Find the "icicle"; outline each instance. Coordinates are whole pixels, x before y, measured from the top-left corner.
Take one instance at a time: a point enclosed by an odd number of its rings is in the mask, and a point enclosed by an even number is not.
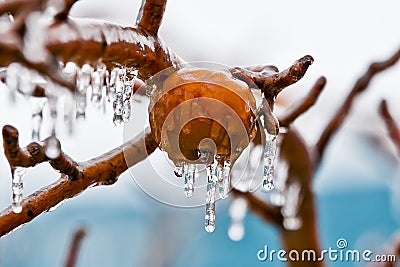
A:
[[[208,232],[213,232],[215,229],[215,220],[216,214],[215,210],[216,200],[216,192],[218,180],[219,173],[218,172],[218,165],[216,161],[215,161],[211,165],[207,167],[207,194],[206,198],[205,217],[205,230]]]
[[[131,79],[133,80],[129,80],[125,81],[124,89],[123,94],[123,112],[122,116],[123,120],[125,123],[129,121],[130,116],[131,112],[131,98],[133,91],[133,87],[135,78]]]
[[[101,102],[103,95],[103,90],[107,85],[108,76],[108,72],[105,66],[106,65],[99,65],[96,71],[92,73],[92,81],[91,86],[92,84],[91,100],[94,104],[99,105]]]
[[[272,190],[274,187],[273,176],[274,178],[274,163],[276,155],[276,135],[271,135],[267,133],[266,134],[266,143],[264,153],[264,170],[263,174],[264,178],[263,183],[263,188],[268,191]]]
[[[300,184],[297,182],[293,182],[293,183],[289,185],[285,191],[285,200],[286,200],[284,205],[281,209],[281,214],[282,214],[284,218],[283,225],[287,230],[297,230],[301,227],[302,223],[301,218],[297,217],[298,209],[301,201],[300,197],[301,198],[300,194],[301,188]]]
[[[235,241],[239,241],[244,237],[245,231],[243,222],[247,211],[247,202],[244,198],[240,197],[235,197],[232,201],[230,205],[229,212],[231,219],[231,224],[228,230],[228,235],[231,240]]]
[[[220,199],[225,199],[227,196],[229,192],[230,188],[230,165],[231,165],[229,161],[224,161],[224,165],[221,176],[222,178],[219,184],[219,196],[222,198]]]
[[[111,70],[110,76],[106,93],[107,97],[110,102],[114,100],[115,99],[116,91],[117,78],[118,76],[119,68],[115,68]]]
[[[183,175],[184,169],[184,164],[182,163],[177,163],[177,164],[174,168],[174,172],[175,176],[180,177],[184,176]]]
[[[32,127],[32,136],[31,134],[32,141],[39,141],[40,139],[40,133],[43,117],[43,108],[46,102],[46,98],[31,97],[30,101],[32,106],[32,117],[31,121]]]
[[[193,195],[194,190],[195,174],[196,166],[193,164],[184,164],[183,170],[184,182],[184,188],[185,196],[188,197],[192,197]]]
[[[86,114],[87,96],[87,92],[90,85],[92,72],[93,72],[93,68],[90,65],[86,64],[82,66],[82,67],[79,71],[77,77],[76,86],[77,90],[76,103],[76,113],[77,111],[76,117],[79,118],[85,118]]]
[[[22,66],[18,63],[12,63],[7,67],[6,80],[6,84],[9,89],[14,92],[15,92],[18,90],[19,82],[19,74],[21,67]]]
[[[96,104],[100,103],[102,94],[101,95],[102,85],[102,72],[98,70],[92,73],[92,86],[91,101]]]
[[[281,157],[277,156],[280,160],[279,165],[275,167],[275,186],[276,190],[272,193],[270,199],[272,204],[273,204],[280,207],[284,206],[285,202],[285,196],[286,184],[288,176],[289,167],[286,160],[282,159]],[[278,155],[280,154],[279,149],[278,150]]]
[[[263,182],[262,185],[265,191],[271,191],[274,187],[274,180],[273,182],[274,174],[274,163],[276,155],[277,146],[276,142],[278,130],[279,123],[277,119],[273,114],[266,99],[264,97],[261,104],[258,108],[258,116],[260,117],[261,121],[265,134],[264,162]]]
[[[68,134],[72,135],[74,128],[74,121],[75,117],[74,102],[75,100],[72,94],[68,92],[65,93],[63,100],[63,118],[64,124],[67,130]]]
[[[123,95],[125,87],[126,71],[126,69],[118,69],[115,86],[115,98],[113,104],[114,114],[113,121],[115,125],[120,125],[123,121]]]
[[[12,205],[12,209],[14,213],[20,213],[22,210],[23,190],[23,179],[25,172],[25,168],[21,167],[17,167],[12,169],[12,197],[13,201]]]
[[[47,140],[47,141],[46,145],[44,149],[46,156],[50,159],[55,159],[60,156],[61,152],[61,148],[60,143],[54,135],[51,135]]]

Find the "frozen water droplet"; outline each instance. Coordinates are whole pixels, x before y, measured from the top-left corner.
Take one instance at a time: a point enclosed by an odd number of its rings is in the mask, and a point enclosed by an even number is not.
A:
[[[227,196],[229,192],[230,188],[230,165],[231,165],[229,161],[224,161],[224,166],[222,172],[222,176],[221,174],[222,180],[220,181],[219,188],[219,196],[223,199],[225,199]]]
[[[183,163],[179,163],[175,166],[174,171],[175,176],[180,177],[182,177],[184,172],[184,170]]]
[[[296,217],[286,217],[288,218],[284,218],[283,225],[285,229],[295,231],[300,229],[302,225],[302,220],[300,218]]]
[[[14,213],[20,213],[22,210],[23,190],[23,178],[25,174],[25,168],[21,167],[17,167],[12,170],[12,196],[13,200],[12,207]]]
[[[60,143],[56,138],[55,136],[52,136],[48,138],[44,149],[46,156],[50,159],[55,159],[60,156],[61,152],[61,148]]]
[[[216,189],[218,181],[218,174],[217,167],[215,163],[214,163],[207,167],[207,193],[206,197],[205,218],[205,230],[208,232],[213,232],[215,229],[215,214]]]
[[[245,232],[244,225],[241,223],[234,223],[232,224],[231,224],[228,230],[228,237],[233,241],[238,241],[242,240],[245,234]]]
[[[194,190],[195,174],[196,166],[193,164],[184,164],[183,170],[184,180],[184,188],[185,196],[188,197],[192,197],[193,195]]]

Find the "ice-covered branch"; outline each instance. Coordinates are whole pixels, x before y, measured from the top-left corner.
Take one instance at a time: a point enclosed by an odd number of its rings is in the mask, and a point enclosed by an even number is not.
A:
[[[316,145],[317,158],[316,159],[318,162],[322,158],[325,150],[328,144],[332,138],[342,125],[348,114],[356,97],[367,88],[370,82],[375,75],[379,73],[396,64],[396,63],[400,58],[400,48],[392,56],[386,60],[379,62],[372,63],[369,67],[366,73],[359,78],[355,84],[342,105],[338,109],[335,115],[329,122],[320,137]]]
[[[21,1],[4,2],[0,4],[1,13],[11,12],[17,16],[14,22],[10,22],[9,28],[0,34],[0,66],[7,66],[13,62],[18,62],[52,80],[57,83],[74,91],[76,86],[60,74],[59,61],[66,63],[72,61],[79,65],[88,64],[95,66],[103,62],[110,71],[114,66],[138,69],[138,78],[145,80],[162,69],[182,63],[181,59],[170,50],[156,34],[149,35],[149,31],[155,33],[160,24],[166,1],[143,1],[142,15],[138,26],[134,27],[124,26],[103,21],[66,18],[70,8],[76,1],[70,0],[64,0],[65,6],[52,19],[44,9],[43,1]],[[32,11],[40,10],[39,14]],[[36,40],[30,40],[33,35]]]
[[[276,97],[283,89],[295,83],[303,77],[306,72],[308,68],[313,62],[313,57],[307,55],[295,61],[288,69],[281,72],[274,66],[259,66],[247,67],[243,68],[237,67],[231,69],[232,74],[236,77],[245,81],[253,82],[260,88],[268,102],[271,108],[272,108]]]
[[[279,122],[280,126],[285,127],[287,127],[296,119],[311,108],[316,102],[320,94],[324,88],[326,84],[326,78],[324,77],[320,77],[307,95],[294,106],[291,110],[287,111],[284,115],[279,118]]]
[[[380,106],[379,110],[380,114],[384,120],[387,129],[390,137],[397,148],[399,154],[400,156],[400,129],[399,127],[393,118],[387,106],[387,104],[386,100],[382,100]]]
[[[142,4],[137,17],[137,25],[151,35],[156,36],[160,27],[165,9],[167,0],[142,0]]]
[[[75,196],[92,186],[113,184],[117,180],[118,176],[130,167],[143,160],[157,148],[156,144],[151,133],[147,132],[140,135],[117,148],[106,153],[98,157],[82,163],[76,163],[62,153],[57,159],[49,161],[51,165],[61,172],[66,171],[69,175],[62,173],[60,179],[49,185],[40,189],[27,197],[22,201],[20,214],[13,212],[13,207],[11,206],[0,213],[0,236],[5,235],[17,227],[30,221],[42,213],[61,203],[66,200]],[[34,145],[36,152],[29,151],[28,147],[25,149],[21,149],[18,144],[18,133],[13,127],[7,126],[5,133],[4,142],[7,158],[10,162],[11,167],[33,166],[37,164],[48,160],[43,153],[44,148],[38,144]],[[130,166],[128,166],[125,159],[129,159]]]

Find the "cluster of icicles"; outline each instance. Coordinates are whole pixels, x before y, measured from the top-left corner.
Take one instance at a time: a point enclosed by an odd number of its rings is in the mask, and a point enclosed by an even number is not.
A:
[[[207,149],[200,149],[199,155],[200,160],[206,165],[207,175],[206,200],[205,207],[205,230],[212,233],[215,229],[216,207],[217,191],[221,199],[225,199],[230,191],[231,181],[231,161],[220,155],[214,155]],[[274,188],[274,165],[277,149],[277,135],[271,134],[267,131],[267,125],[263,125],[266,140],[263,156],[264,156],[263,179],[262,186],[264,190],[269,191]],[[184,183],[184,192],[186,197],[192,197],[195,187],[196,165],[184,162],[176,164],[174,172],[177,177],[183,177]],[[267,123],[266,116],[273,116],[270,111],[265,109],[265,102],[257,111],[263,124]],[[238,218],[232,215],[233,229],[243,229],[239,226],[243,221],[245,212]],[[239,209],[245,209],[246,206],[233,201],[232,206],[232,210],[238,209],[236,206],[239,205]],[[231,214],[237,214],[239,213],[232,211]],[[243,149],[238,149],[241,153]],[[205,164],[210,162],[211,156],[211,164]]]
[[[60,145],[56,138],[56,123],[59,117],[63,118],[64,124],[71,131],[75,118],[85,118],[88,102],[104,109],[107,102],[111,102],[114,111],[113,120],[115,126],[128,121],[131,114],[131,100],[134,90],[134,84],[137,72],[121,67],[108,71],[104,65],[100,65],[95,68],[86,64],[80,67],[70,62],[61,66],[64,76],[68,79],[76,81],[76,91],[75,96],[67,90],[58,85],[46,80],[36,72],[28,69],[17,63],[10,64],[6,71],[6,83],[11,92],[19,92],[28,97],[34,92],[36,86],[43,86],[46,90],[46,97],[32,97],[32,141],[40,140],[40,135],[44,108],[47,104],[50,116],[51,134],[45,147],[45,152],[48,158],[53,159],[60,155]],[[263,125],[265,136],[263,179],[262,186],[267,192],[276,187],[276,191],[271,195],[271,203],[280,207],[284,220],[284,227],[289,230],[299,229],[302,223],[296,214],[300,203],[300,185],[296,183],[286,186],[287,168],[285,164],[280,164],[279,169],[286,170],[274,183],[274,166],[277,150],[277,135],[268,133],[267,126]],[[231,161],[217,155],[213,155],[207,150],[201,150],[199,156],[205,162],[211,162],[207,167],[207,188],[205,212],[205,230],[210,233],[215,230],[216,203],[217,193],[222,200],[227,197],[231,183]],[[244,234],[244,218],[248,207],[245,199],[238,197],[231,200],[230,213],[232,223],[228,231],[229,237],[233,240],[240,240]],[[23,179],[25,172],[25,168],[15,166],[12,170],[12,189],[13,201],[12,206],[14,213],[22,212],[23,186]],[[192,197],[195,187],[196,165],[183,162],[176,166],[174,171],[176,176],[184,178],[184,192],[187,197]],[[260,118],[271,115],[268,111],[264,113],[261,107],[258,111]]]
[[[25,67],[18,63],[13,63],[1,71],[6,81],[6,85],[10,90],[12,98],[15,98],[15,93],[18,92],[29,98],[32,105],[32,141],[39,141],[42,126],[44,109],[47,105],[49,115],[50,135],[44,148],[46,156],[51,159],[57,158],[61,152],[59,143],[56,138],[56,128],[57,122],[60,117],[63,119],[63,123],[67,128],[68,132],[73,132],[74,119],[82,119],[86,117],[86,111],[89,101],[93,106],[105,109],[106,102],[111,102],[114,111],[113,120],[114,124],[118,125],[129,120],[131,113],[131,98],[133,93],[135,80],[137,72],[126,68],[114,68],[109,72],[104,65],[99,65],[95,68],[87,64],[79,67],[74,63],[70,62],[65,64],[60,64],[64,78],[77,82],[75,95],[66,89],[44,78],[36,72]],[[23,179],[26,168],[20,167],[11,169],[12,175],[13,212],[17,213],[21,212],[22,208],[23,190]],[[30,97],[37,87],[41,87],[45,89],[46,97]]]

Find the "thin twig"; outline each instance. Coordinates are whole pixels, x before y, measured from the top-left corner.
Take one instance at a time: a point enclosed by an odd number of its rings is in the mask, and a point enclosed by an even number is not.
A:
[[[324,88],[326,84],[326,78],[324,77],[320,77],[316,82],[308,94],[301,100],[294,107],[279,118],[279,122],[280,126],[284,127],[288,127],[293,121],[299,117],[304,113],[309,110],[309,108],[313,106],[316,102],[320,94]]]
[[[80,228],[75,231],[70,247],[65,263],[64,267],[72,267],[76,266],[76,263],[78,258],[79,250],[80,250],[82,241],[86,235],[86,231],[84,228]]]
[[[262,91],[270,106],[272,109],[276,97],[283,89],[295,83],[303,77],[306,72],[308,68],[313,62],[313,57],[306,55],[293,63],[289,68],[279,73],[277,68],[273,66],[263,66],[247,67],[243,68],[237,67],[233,68],[230,70],[233,76],[244,81],[248,83],[254,83]]]
[[[337,131],[339,130],[347,116],[357,95],[364,91],[368,86],[373,77],[377,74],[396,64],[396,63],[400,58],[400,48],[388,59],[384,61],[373,63],[370,65],[366,73],[358,79],[343,104],[339,108],[334,116],[329,122],[320,137],[316,145],[316,151],[317,153],[316,162],[319,162],[322,158],[325,150],[330,141]]]
[[[397,148],[400,157],[400,129],[390,113],[389,109],[388,109],[386,100],[382,100],[380,104],[380,106],[379,111],[382,118],[383,118],[390,137]]]
[[[280,208],[269,204],[264,201],[263,201],[253,194],[249,192],[242,192],[238,190],[233,188],[232,193],[237,196],[240,196],[245,198],[251,211],[260,217],[267,223],[271,224],[279,228],[282,227],[283,218],[280,212]]]

